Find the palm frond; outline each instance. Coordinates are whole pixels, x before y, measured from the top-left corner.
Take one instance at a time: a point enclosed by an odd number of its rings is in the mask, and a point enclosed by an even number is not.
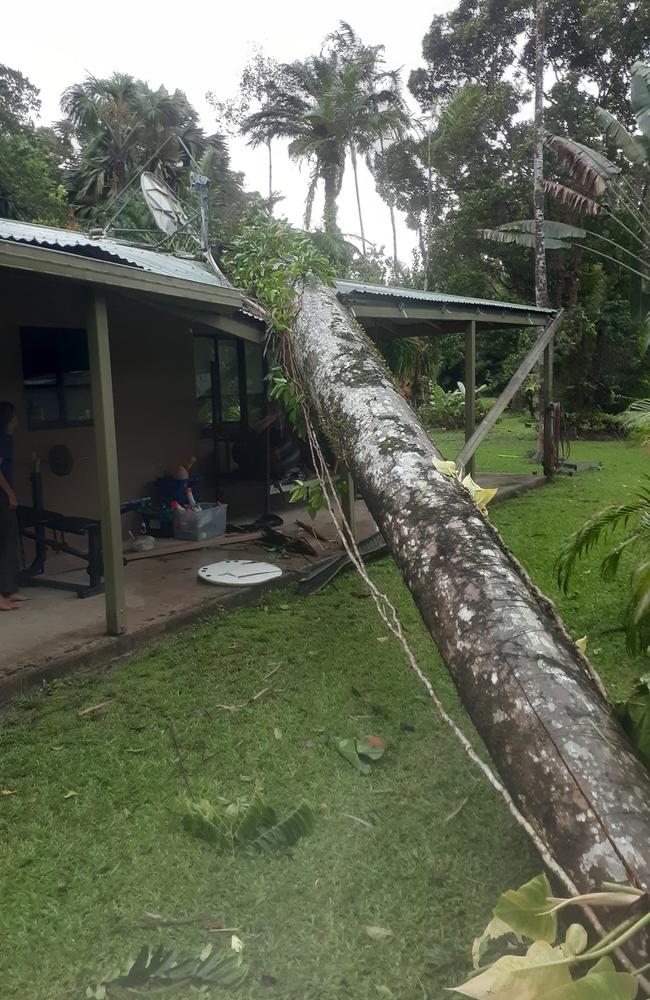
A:
[[[634,402],[629,406],[627,410],[620,414],[617,419],[627,430],[646,432],[650,431],[650,399],[642,399]]]
[[[630,598],[627,610],[626,628],[628,649],[633,653],[637,653],[647,648],[650,640],[650,559],[645,559],[637,567],[632,575],[632,585]]]
[[[641,532],[635,532],[626,538],[612,549],[602,560],[600,569],[602,578],[604,582],[612,582],[617,574],[621,557],[629,546],[637,543],[641,537]]]
[[[584,557],[597,545],[605,540],[620,528],[626,529],[631,519],[644,511],[650,510],[650,490],[641,488],[637,492],[637,499],[626,504],[609,506],[588,520],[564,542],[555,566],[558,582],[562,589],[566,592],[577,560]]]

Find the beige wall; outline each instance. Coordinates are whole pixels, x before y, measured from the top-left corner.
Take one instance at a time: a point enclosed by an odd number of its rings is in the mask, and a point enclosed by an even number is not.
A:
[[[123,500],[144,495],[149,482],[198,453],[199,432],[194,395],[194,376],[192,335],[188,325],[162,311],[141,305],[116,295],[109,296],[109,319],[121,496]],[[70,477],[57,478],[43,465],[43,482],[46,507],[69,514],[98,516],[95,464],[94,435],[93,427],[30,431],[26,428],[19,330],[21,326],[85,327],[84,290],[76,285],[8,271],[0,271],[0,398],[14,401],[21,425],[16,438],[16,487],[20,502],[30,503],[29,474],[32,466],[31,457],[34,452],[45,459],[52,444],[67,444],[75,455],[75,465]]]

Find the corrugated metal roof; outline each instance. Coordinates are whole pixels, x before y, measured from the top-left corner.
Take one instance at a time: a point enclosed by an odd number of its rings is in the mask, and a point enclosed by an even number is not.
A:
[[[219,287],[223,284],[210,268],[202,262],[163,252],[137,247],[108,238],[94,239],[81,232],[28,224],[12,220],[0,219],[0,240],[40,246],[64,252],[125,265],[160,275]]]
[[[337,280],[335,284],[338,293],[342,295],[368,295],[389,298],[399,301],[412,300],[437,304],[443,304],[519,311],[552,314],[555,310],[539,308],[535,306],[474,298],[432,291],[425,291],[409,288],[385,286],[344,280]]]

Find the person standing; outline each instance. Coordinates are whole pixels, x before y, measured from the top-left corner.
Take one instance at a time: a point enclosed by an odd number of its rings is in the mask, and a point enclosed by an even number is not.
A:
[[[17,502],[13,487],[14,434],[18,424],[14,404],[0,400],[0,612],[16,610],[18,601],[25,599],[18,592],[18,524],[16,510]]]

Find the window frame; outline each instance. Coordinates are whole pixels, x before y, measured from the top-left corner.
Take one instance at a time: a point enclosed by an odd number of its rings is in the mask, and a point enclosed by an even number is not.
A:
[[[26,416],[26,429],[30,432],[37,432],[43,430],[85,428],[93,426],[94,419],[73,420],[69,418],[66,397],[67,391],[86,387],[90,390],[91,408],[92,413],[92,384],[89,365],[88,372],[88,382],[66,385],[65,376],[71,370],[64,368],[60,341],[56,343],[57,333],[82,333],[86,340],[87,349],[87,329],[82,327],[20,326],[19,331],[21,354],[22,385]],[[30,416],[29,406],[27,405],[28,391],[40,390],[38,386],[28,386],[25,371],[25,348],[24,335],[32,331],[47,331],[55,338],[57,363],[55,371],[56,381],[54,386],[43,386],[43,389],[55,388],[60,418],[54,420],[34,421]]]

